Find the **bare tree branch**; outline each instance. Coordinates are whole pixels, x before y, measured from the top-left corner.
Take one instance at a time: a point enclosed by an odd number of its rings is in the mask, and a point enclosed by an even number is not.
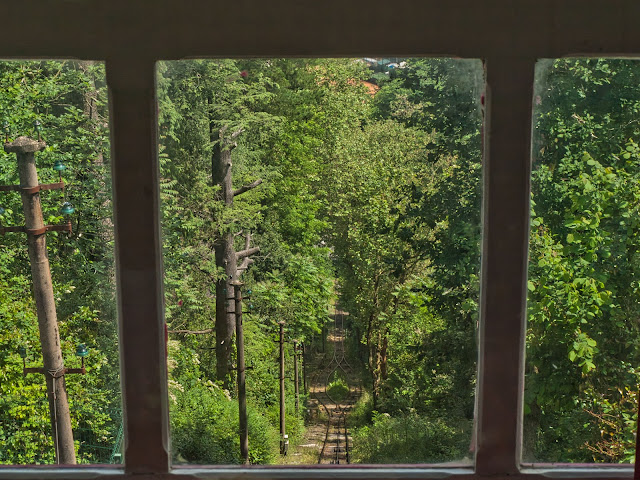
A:
[[[233,196],[236,196],[246,192],[256,187],[262,183],[263,181],[262,179],[258,179],[253,182],[249,184],[243,186],[233,191]]]
[[[234,150],[237,146],[237,142],[233,141],[233,140],[245,131],[243,128],[237,130],[227,137],[225,134],[228,126],[225,126],[220,129],[220,133],[219,135],[221,143],[222,150]]]
[[[237,267],[236,276],[238,278],[243,274],[254,261],[246,255],[242,261],[242,263]],[[245,242],[245,251],[249,251],[250,249],[251,236],[251,232],[246,232],[248,233],[244,236]]]
[[[237,272],[236,276],[240,276],[244,271],[246,271],[249,266],[253,263],[254,263],[254,260],[249,258],[250,257],[246,257],[243,261],[241,265],[237,268]]]
[[[260,247],[253,247],[237,252],[236,253],[236,260],[239,260],[259,252],[260,251]]]
[[[230,137],[231,139],[235,138],[240,135],[240,134],[244,132],[244,128],[239,128],[239,129],[232,133]]]

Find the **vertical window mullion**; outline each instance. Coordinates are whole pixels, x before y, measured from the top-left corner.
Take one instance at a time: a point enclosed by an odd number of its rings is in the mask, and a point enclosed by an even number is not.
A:
[[[146,59],[122,60],[107,61],[107,81],[109,85],[113,160],[114,204],[121,367],[125,432],[125,470],[129,473],[163,473],[169,471],[167,381],[163,302],[159,202],[157,141],[157,109],[155,91],[155,62]]]
[[[490,58],[485,62],[486,74],[486,111],[484,133],[483,253],[481,275],[481,297],[480,312],[476,472],[483,475],[514,474],[518,472],[520,458],[526,297],[526,283],[530,196],[530,160],[531,114],[535,59],[527,58]]]

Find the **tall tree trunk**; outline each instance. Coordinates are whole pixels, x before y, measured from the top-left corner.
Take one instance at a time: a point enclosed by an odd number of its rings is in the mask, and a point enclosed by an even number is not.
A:
[[[229,389],[231,385],[231,362],[233,347],[232,343],[235,326],[235,303],[232,295],[233,289],[232,282],[236,280],[237,264],[233,232],[228,231],[222,233],[216,240],[214,245],[216,265],[224,269],[224,277],[216,282],[216,376],[218,381],[222,381],[225,388]],[[220,187],[219,198],[228,209],[233,205],[231,146],[224,138],[224,129],[215,132],[215,142],[212,160],[212,183]]]
[[[235,313],[234,284],[239,281],[240,277],[253,261],[250,256],[260,251],[259,247],[250,247],[251,239],[250,231],[244,234],[245,242],[244,250],[236,251],[234,246],[235,236],[226,226],[222,226],[214,243],[216,266],[224,270],[224,277],[216,281],[216,320],[215,324],[216,340],[216,379],[222,382],[225,389],[230,389],[233,381],[231,377],[232,366],[233,338],[236,322]],[[263,183],[261,178],[234,190],[232,186],[232,150],[236,147],[235,138],[242,133],[242,128],[230,133],[226,127],[217,128],[213,120],[210,120],[209,127],[210,140],[213,145],[211,164],[212,184],[219,187],[217,199],[223,203],[225,209],[232,208],[234,197],[249,191]],[[211,110],[214,101],[209,97],[208,102]],[[238,265],[239,260],[243,261]]]
[[[381,387],[382,381],[382,368],[383,358],[382,345],[383,339],[382,341],[383,334],[379,329],[376,336],[375,354],[376,352],[375,359],[374,382],[374,387],[375,397],[379,399]]]
[[[382,341],[380,349],[380,374],[381,380],[386,380],[388,376],[388,358],[387,354],[388,348],[388,332],[386,328],[382,336]]]
[[[89,119],[89,130],[94,133],[99,125],[100,119],[97,100],[99,95],[99,91],[96,87],[94,74],[90,70],[95,63],[95,61],[78,61],[78,67],[84,74],[89,85],[89,88],[83,94],[83,112],[85,117]],[[102,150],[99,148],[95,150],[95,155],[92,161],[95,165],[102,166],[104,163],[104,158]]]
[[[379,275],[375,275],[374,286],[372,294],[372,310],[369,316],[367,330],[368,361],[368,365],[371,376],[372,384],[372,393],[374,410],[377,406],[377,402],[379,393],[380,379],[380,334],[377,323],[378,317],[378,303]]]
[[[94,233],[92,228],[81,230],[79,222],[76,234],[82,233],[86,238],[94,239],[98,236],[102,246],[106,246],[114,240],[114,227],[111,213],[112,209],[110,195],[110,173],[104,169],[104,157],[102,144],[97,144],[91,157],[91,162],[96,171],[92,174],[88,172],[79,172],[76,177],[82,181],[86,181],[91,174],[100,181],[96,197],[105,199],[100,203],[100,209],[96,209],[97,219],[101,226],[98,232]],[[95,136],[100,132],[102,128],[106,128],[106,119],[100,117],[98,99],[100,93],[96,85],[96,78],[92,69],[96,62],[83,60],[77,63],[79,69],[84,75],[89,86],[83,93],[83,113],[87,121],[86,129]],[[115,265],[109,264],[109,276],[111,283],[115,286]],[[101,259],[104,251],[101,247],[98,251],[92,250],[92,260]],[[84,218],[89,218],[85,214]]]

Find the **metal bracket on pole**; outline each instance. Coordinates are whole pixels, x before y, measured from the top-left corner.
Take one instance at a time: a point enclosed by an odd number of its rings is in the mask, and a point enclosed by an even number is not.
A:
[[[82,361],[81,368],[65,368],[56,375],[54,375],[54,378],[58,378],[67,374],[80,374],[85,375],[86,371],[84,363],[84,357],[82,357]],[[46,374],[49,372],[45,368],[41,367],[26,367],[26,362],[23,358],[23,376],[33,373]]]
[[[7,232],[24,232],[31,235],[41,235],[49,231],[56,231],[63,232],[72,233],[72,226],[70,221],[67,221],[67,223],[60,225],[48,225],[41,228],[35,229],[28,229],[24,226],[20,226],[6,227],[0,226],[0,234],[4,236]]]
[[[86,374],[86,370],[83,366],[82,368],[66,368],[53,378],[57,378],[67,374],[82,374],[82,375]],[[27,367],[23,369],[23,376],[26,376],[27,374],[36,373],[45,374],[48,372],[44,368],[40,367]]]
[[[65,183],[61,181],[56,183],[48,184],[41,184],[36,186],[30,187],[22,187],[18,185],[0,185],[0,191],[20,191],[29,194],[33,194],[38,193],[43,190],[56,190],[65,188]]]
[[[0,234],[4,236],[6,232],[22,232],[26,231],[24,226],[4,227],[0,226]]]

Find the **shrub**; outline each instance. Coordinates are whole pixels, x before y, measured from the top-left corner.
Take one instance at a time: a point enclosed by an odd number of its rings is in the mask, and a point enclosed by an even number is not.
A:
[[[178,392],[175,396],[176,400],[171,409],[171,422],[172,454],[176,463],[223,464],[232,464],[239,463],[239,449],[234,445],[239,442],[237,438],[237,412],[234,416],[234,404],[220,388],[197,385],[183,392]]]
[[[402,417],[393,417],[385,413],[381,414],[373,412],[373,424],[355,429],[353,433],[353,439],[352,462],[357,463],[433,463],[461,459],[468,455],[471,421],[455,426],[449,425],[440,419],[433,420],[412,413]]]
[[[357,427],[366,425],[372,423],[373,413],[373,400],[371,395],[368,391],[364,391],[354,405],[352,410],[349,415],[348,420],[349,427]]]
[[[348,386],[344,379],[337,377],[334,373],[334,379],[327,385],[326,390],[327,393],[333,401],[337,402],[341,402],[345,400],[348,396],[350,391]]]
[[[175,402],[172,402],[171,417],[172,455],[176,463],[209,464],[241,464],[239,441],[238,406],[236,401],[229,398],[224,390],[211,384],[198,384],[184,391],[177,390],[175,394]],[[248,407],[249,453],[250,462],[256,464],[273,463],[279,452],[278,434],[265,417],[253,409]]]
[[[249,446],[249,458],[251,464],[271,464],[275,462],[279,454],[279,436],[278,432],[270,423],[268,419],[262,414],[260,410],[248,407],[248,424]],[[235,418],[237,419],[237,409]],[[238,450],[239,448],[239,439],[238,441]]]

